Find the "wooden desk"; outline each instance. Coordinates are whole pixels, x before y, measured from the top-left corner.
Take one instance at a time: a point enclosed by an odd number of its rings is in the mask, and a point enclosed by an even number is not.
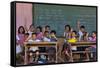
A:
[[[25,65],[28,64],[27,59],[27,55],[28,47],[35,47],[33,46],[37,47],[35,46],[40,47],[55,47],[56,51],[56,64],[57,62],[57,42],[34,42],[32,43],[26,42],[24,43],[25,49],[25,56],[24,63]]]
[[[74,42],[76,43],[71,43],[70,42],[71,46],[81,47],[85,47],[88,46],[86,47],[94,45],[96,46],[96,42]],[[72,52],[72,57],[73,55],[74,54],[79,54],[87,52],[86,51],[74,51],[76,52]],[[92,51],[88,51],[90,53],[94,52]]]
[[[75,46],[79,47],[86,46],[96,45],[96,42],[74,42],[76,43],[71,43],[70,42],[71,46]]]

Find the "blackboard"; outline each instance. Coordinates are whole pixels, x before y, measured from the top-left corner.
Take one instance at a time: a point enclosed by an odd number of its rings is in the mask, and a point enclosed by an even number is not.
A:
[[[33,10],[34,16],[33,14],[34,20],[33,18],[35,26],[40,26],[44,27],[45,25],[49,25],[51,28],[51,30],[56,30],[57,34],[57,36],[63,36],[64,30],[64,26],[68,24],[69,25],[75,30],[78,31],[77,26],[77,20],[79,20],[81,25],[84,25],[86,29],[87,33],[88,32],[96,31],[96,7],[91,7],[77,6],[73,6],[69,5],[71,6],[67,5],[69,6],[65,5],[67,6],[60,5],[56,5],[42,4],[34,4],[33,8],[34,12]]]

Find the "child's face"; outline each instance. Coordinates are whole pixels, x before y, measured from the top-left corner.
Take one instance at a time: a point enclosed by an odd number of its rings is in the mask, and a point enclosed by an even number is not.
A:
[[[75,32],[72,32],[72,36],[75,37],[76,36]]]
[[[81,31],[84,32],[86,30],[83,28],[81,28]]]
[[[31,32],[34,32],[35,31],[35,27],[33,26],[31,26],[30,29]]]
[[[23,33],[24,29],[23,31],[23,28],[20,28],[20,33]]]
[[[96,37],[96,34],[94,33],[92,33],[92,37]]]
[[[34,40],[36,39],[36,35],[34,33],[32,36],[33,41]]]
[[[69,31],[69,27],[64,28],[67,30],[65,31]]]
[[[46,31],[45,36],[48,37],[49,35],[48,31],[47,33]]]
[[[53,33],[51,33],[51,36],[55,36],[55,34]]]
[[[49,31],[51,29],[48,27],[44,30]]]
[[[38,28],[37,27],[36,32],[40,32],[40,29]]]

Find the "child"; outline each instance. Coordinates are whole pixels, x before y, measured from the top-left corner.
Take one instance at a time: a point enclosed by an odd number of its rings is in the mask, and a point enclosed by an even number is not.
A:
[[[56,32],[55,30],[51,30],[50,35],[50,41],[53,42],[51,41],[56,42],[57,41]]]
[[[17,39],[18,41],[18,45],[19,43],[22,47],[25,39],[24,38],[25,30],[23,26],[20,26],[18,29]]]
[[[88,41],[88,33],[86,32],[84,32],[83,37],[83,41]]]
[[[27,43],[28,36],[29,38],[29,33],[25,33],[25,40]]]
[[[71,28],[70,25],[65,25],[64,37],[67,39],[71,38],[70,37],[71,32]]]
[[[68,62],[73,62],[72,53],[72,49],[73,51],[77,49],[76,48],[75,46],[71,46],[70,42],[71,43],[73,43],[77,41],[77,32],[76,31],[72,31],[69,39],[68,38],[68,42],[64,43],[63,48],[63,52],[61,53],[65,54],[66,58]]]
[[[16,35],[16,57],[18,61],[20,61],[20,63],[23,63],[24,60],[23,60],[22,52],[23,52],[23,48],[25,48],[23,46],[24,45],[24,40],[26,39],[24,38],[25,30],[23,26],[21,26],[18,28],[18,34]],[[18,59],[19,58],[19,59]],[[20,60],[21,60],[21,61]]]
[[[79,34],[79,41],[81,41],[84,40],[84,37],[83,37],[86,33],[89,34],[85,31],[85,26],[82,25],[80,26],[80,21],[77,22],[77,26],[79,30],[78,34]],[[86,39],[85,40],[86,40]]]
[[[72,31],[71,36],[70,40],[71,39],[77,39],[77,32],[76,31]]]
[[[90,60],[88,51],[94,51],[90,54],[93,54],[93,60],[96,60],[96,45],[92,45],[92,46],[85,49],[86,53],[86,60],[89,61]],[[89,41],[94,42],[96,42],[96,31],[94,31],[93,30],[92,35],[93,36],[89,37]]]
[[[32,33],[35,33],[35,28],[33,24],[31,24],[28,30],[25,24],[25,29],[28,34],[29,32],[29,37],[31,37]]]
[[[46,25],[45,27],[45,31],[48,31],[50,34],[50,26]]]
[[[47,42],[51,42],[50,41],[49,31],[45,31],[43,37],[43,41]]]
[[[37,62],[39,55],[39,48],[37,47],[32,47],[28,50],[30,50],[30,63],[34,62],[33,61]],[[32,34],[31,38],[30,38],[26,40],[30,43],[35,42],[40,42],[42,40],[36,39],[36,33],[32,33]],[[32,54],[35,53],[37,55]],[[35,59],[34,60],[34,58],[35,58]]]
[[[42,29],[43,28],[39,26],[36,28],[37,38],[38,39],[42,40],[43,36]]]
[[[53,47],[49,47],[47,50],[48,55],[49,53],[48,57],[49,61],[54,62],[54,61],[56,57],[55,58],[56,49]],[[51,30],[50,34],[49,38],[50,36],[50,42],[57,42],[56,31],[55,30]]]

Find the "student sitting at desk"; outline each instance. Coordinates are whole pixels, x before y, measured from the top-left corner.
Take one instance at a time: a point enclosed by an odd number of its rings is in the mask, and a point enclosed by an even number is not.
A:
[[[65,55],[66,59],[65,57],[66,61],[71,62],[73,62],[72,54],[72,50],[76,50],[76,49],[75,45],[73,48],[69,43],[73,43],[77,41],[77,32],[76,31],[72,31],[70,37],[67,41],[68,42],[65,42],[63,46],[62,53]]]
[[[51,29],[50,31],[50,26],[48,25],[45,26],[45,31],[48,31],[50,34]]]
[[[50,41],[52,42],[56,42],[57,41],[56,32],[55,30],[51,30],[50,35]]]
[[[23,60],[22,54],[24,47],[23,48],[25,37],[24,39],[25,30],[23,26],[20,26],[18,29],[18,34],[16,36],[16,57],[19,62],[20,60],[20,63],[22,63],[24,59]]]
[[[80,20],[79,22],[78,20],[77,25],[79,32],[78,31],[79,39],[78,41],[86,41],[87,39],[86,38],[88,33],[85,31],[85,26],[83,25],[80,26]]]
[[[33,61],[37,62],[39,55],[39,48],[37,47],[32,47],[28,50],[30,50],[30,63],[34,62]],[[32,36],[25,41],[28,41],[30,43],[36,42],[40,42],[42,40],[36,39],[36,33],[32,33]],[[36,55],[33,55],[34,52]]]
[[[80,21],[78,21],[77,23],[78,31],[79,29],[78,36],[78,41],[81,42],[79,41],[87,42],[88,40],[88,34],[90,33],[86,32],[85,27],[84,25],[80,25]],[[77,47],[77,51],[84,51],[86,47],[87,49],[87,46],[86,46],[84,47]],[[84,55],[82,54],[81,54],[82,56]]]
[[[69,39],[71,34],[71,29],[70,25],[65,25],[64,37],[67,39]]]
[[[47,48],[47,53],[49,54],[48,57],[49,61],[54,62],[54,61],[56,57],[55,55],[56,51],[55,47],[51,47]],[[50,42],[57,42],[56,31],[55,30],[51,30],[49,37],[50,37]]]
[[[90,60],[88,51],[94,51],[90,54],[93,54],[92,58],[94,59],[92,60],[96,60],[96,45],[92,45],[92,46],[85,49],[86,51],[86,60],[89,61]],[[91,38],[90,36],[88,40],[92,42],[96,42],[96,31],[93,31],[92,34]]]
[[[25,30],[28,34],[29,32],[29,38],[33,35],[31,34],[37,32],[35,31],[35,27],[32,23],[29,28],[29,30],[26,26],[26,23],[24,26],[25,28]]]
[[[43,37],[43,41],[47,42],[51,42],[50,41],[49,31],[45,31]]]
[[[42,28],[43,27],[39,26],[36,28],[37,38],[38,39],[42,40],[43,37]]]

